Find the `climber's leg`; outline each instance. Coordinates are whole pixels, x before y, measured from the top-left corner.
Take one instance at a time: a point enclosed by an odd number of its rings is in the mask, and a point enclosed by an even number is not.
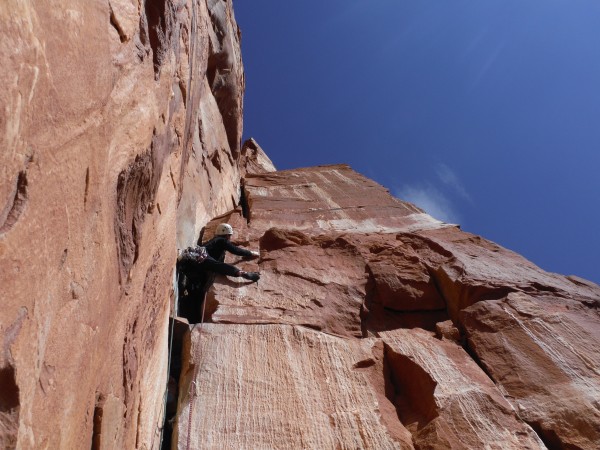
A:
[[[239,276],[241,271],[236,267],[232,265],[222,262],[220,262],[209,256],[199,265],[200,270],[205,271],[215,272],[220,274],[234,277]]]

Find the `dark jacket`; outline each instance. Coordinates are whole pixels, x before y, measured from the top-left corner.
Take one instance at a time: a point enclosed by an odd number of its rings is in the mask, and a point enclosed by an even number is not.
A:
[[[238,247],[232,244],[227,238],[220,236],[216,236],[207,242],[204,246],[211,257],[218,261],[224,261],[225,252],[227,251],[235,255],[244,257],[248,257],[252,256],[251,251]]]

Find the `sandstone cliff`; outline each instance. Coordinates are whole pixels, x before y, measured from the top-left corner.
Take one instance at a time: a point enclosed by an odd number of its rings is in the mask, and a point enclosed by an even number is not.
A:
[[[205,324],[195,325],[184,344],[177,432],[178,448],[503,448],[597,448],[600,437],[600,316],[600,286],[575,278],[546,273],[525,259],[491,242],[435,220],[412,205],[391,197],[382,187],[343,166],[328,166],[245,176],[246,218],[237,210],[210,223],[209,230],[225,219],[239,229],[238,242],[261,250],[260,260],[240,264],[263,275],[257,284],[218,277],[207,297]]]
[[[172,300],[173,270],[178,248],[191,244],[207,220],[236,207],[240,186],[240,147],[244,78],[239,47],[239,33],[229,0],[61,0],[46,2],[8,0],[0,3],[1,122],[0,187],[0,283],[2,294],[0,325],[0,448],[40,449],[119,448],[155,448],[159,446],[167,371],[167,326]]]
[[[238,264],[263,274],[258,285],[219,277],[207,295],[205,324],[192,326],[184,342],[173,448],[596,448],[600,438],[600,287],[581,279],[546,273],[516,254],[427,215],[414,206],[391,197],[383,188],[342,165],[277,172],[254,140],[240,148],[244,78],[232,0],[58,0],[51,2],[8,0],[0,4],[1,103],[0,272],[2,307],[0,314],[0,448],[131,449],[160,448],[167,381],[169,316],[175,308],[173,286],[177,250],[195,242],[205,224],[207,238],[223,220],[235,225],[237,243],[261,250],[261,259]]]

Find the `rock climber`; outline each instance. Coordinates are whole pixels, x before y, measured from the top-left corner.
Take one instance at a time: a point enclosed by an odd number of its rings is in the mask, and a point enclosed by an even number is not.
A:
[[[215,236],[204,245],[206,249],[208,256],[201,264],[201,270],[206,270],[230,276],[241,277],[255,282],[259,280],[260,276],[257,272],[247,272],[240,270],[234,266],[223,262],[226,251],[238,256],[247,257],[258,257],[261,255],[257,252],[244,249],[233,245],[230,241],[233,234],[233,228],[228,223],[222,223],[217,226]]]
[[[233,245],[230,241],[233,234],[233,228],[228,223],[218,224],[214,237],[202,246],[190,247],[182,252],[178,259],[178,268],[185,273],[188,278],[195,279],[194,272],[200,275],[205,272],[212,272],[234,277],[241,277],[255,282],[259,280],[260,276],[257,272],[249,272],[243,271],[232,265],[224,262],[224,258],[227,251],[238,256],[247,257],[258,257],[261,255],[257,252],[244,249]]]
[[[259,280],[260,274],[256,272],[247,272],[224,262],[226,251],[241,257],[259,257],[260,253],[237,247],[230,242],[233,234],[233,228],[228,223],[223,223],[217,226],[214,237],[204,244],[187,248],[178,256],[177,267],[179,275],[180,307],[183,316],[190,318],[190,323],[199,321],[198,313],[197,300],[201,301],[211,283],[215,273],[235,277],[241,277],[254,282]]]

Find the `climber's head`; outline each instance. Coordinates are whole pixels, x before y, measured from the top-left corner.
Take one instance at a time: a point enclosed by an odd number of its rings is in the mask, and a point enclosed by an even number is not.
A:
[[[217,226],[215,233],[216,236],[231,237],[232,234],[233,236],[233,231],[232,226],[226,223],[222,223]]]

